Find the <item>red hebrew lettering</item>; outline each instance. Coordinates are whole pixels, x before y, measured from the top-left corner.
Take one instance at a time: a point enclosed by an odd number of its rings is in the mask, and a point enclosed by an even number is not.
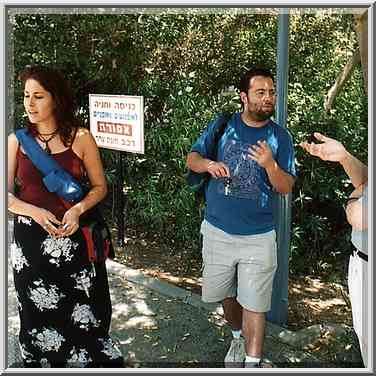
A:
[[[105,122],[97,122],[97,132],[105,132]]]

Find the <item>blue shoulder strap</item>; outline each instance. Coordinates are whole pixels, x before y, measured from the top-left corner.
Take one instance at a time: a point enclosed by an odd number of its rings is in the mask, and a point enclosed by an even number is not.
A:
[[[59,165],[51,156],[46,153],[36,141],[28,132],[26,129],[20,129],[15,132],[16,136],[28,157],[39,171],[44,175],[43,182],[49,192],[53,192],[64,199],[70,202],[78,202],[83,197],[84,193],[79,182]]]
[[[27,129],[23,128],[16,131],[15,134],[19,142],[22,146],[25,152],[36,167],[41,171],[44,176],[55,170],[60,170],[61,168],[57,162],[53,158],[49,156],[29,133]]]

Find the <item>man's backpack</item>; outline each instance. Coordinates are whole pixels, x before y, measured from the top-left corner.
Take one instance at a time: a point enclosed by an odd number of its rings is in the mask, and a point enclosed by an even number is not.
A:
[[[206,186],[210,179],[211,175],[207,172],[203,173],[199,173],[189,170],[186,179],[188,185],[190,190],[195,193],[195,198],[198,204],[205,202],[205,192]],[[216,122],[216,127],[214,135],[214,139],[212,153],[206,157],[216,162],[217,156],[218,144],[226,128],[228,122],[231,118],[232,114],[225,112],[219,116]]]

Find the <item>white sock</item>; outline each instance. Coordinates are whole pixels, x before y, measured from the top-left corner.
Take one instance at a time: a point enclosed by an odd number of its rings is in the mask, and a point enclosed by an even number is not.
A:
[[[232,330],[233,339],[234,338],[239,339],[241,334],[241,330]]]
[[[246,363],[252,363],[256,365],[260,362],[261,358],[250,356],[246,355],[245,362]]]

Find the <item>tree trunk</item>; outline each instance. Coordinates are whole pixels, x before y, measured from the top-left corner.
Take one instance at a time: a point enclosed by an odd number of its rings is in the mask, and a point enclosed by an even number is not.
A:
[[[350,59],[346,64],[342,71],[337,78],[334,84],[330,89],[325,99],[324,108],[328,113],[332,109],[334,102],[338,94],[351,75],[354,68],[360,61],[360,53],[358,47]]]
[[[368,12],[366,9],[362,14],[358,14],[354,16],[355,20],[355,28],[359,45],[360,51],[361,62],[363,74],[365,93],[368,94]]]

